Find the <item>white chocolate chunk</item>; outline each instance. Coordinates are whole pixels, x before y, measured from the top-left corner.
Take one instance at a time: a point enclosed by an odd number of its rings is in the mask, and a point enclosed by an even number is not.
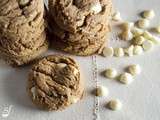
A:
[[[36,97],[36,89],[37,88],[33,87],[32,86],[31,91],[33,98],[34,100]]]
[[[141,73],[141,69],[140,65],[136,64],[128,66],[128,72],[132,74],[133,75],[137,75]]]
[[[114,55],[117,57],[123,57],[124,56],[124,52],[123,48],[115,48],[114,51]]]
[[[144,32],[144,30],[136,27],[134,27],[131,31],[135,37],[138,36],[142,35]]]
[[[110,68],[109,70],[108,68],[105,72],[105,77],[110,78],[115,78],[117,76],[117,72],[116,69]]]
[[[141,19],[137,21],[137,24],[139,28],[147,28],[148,27],[150,23],[149,20],[145,19]]]
[[[120,14],[121,13],[117,11],[117,12],[114,13],[112,17],[112,20],[117,21],[121,21],[122,19]]]
[[[133,35],[131,31],[130,30],[127,30],[123,31],[120,35],[121,39],[123,40],[127,40],[127,41],[132,39],[133,37]]]
[[[22,6],[24,6],[28,4],[30,0],[19,0],[19,4]]]
[[[114,110],[120,110],[122,107],[122,102],[121,104],[120,100],[116,99],[114,100],[112,100],[108,102],[108,105],[109,109]]]
[[[134,27],[134,23],[132,22],[125,22],[122,24],[122,28],[125,30],[129,30],[133,28]]]
[[[143,33],[143,35],[146,39],[151,41],[156,44],[159,44],[160,42],[160,38],[152,35],[150,32],[146,31]]]
[[[103,86],[98,86],[96,90],[96,95],[100,97],[107,96],[108,96],[109,92],[107,88]]]
[[[78,102],[79,98],[77,97],[72,97],[71,100],[72,105],[73,104]]]
[[[132,45],[130,46],[129,47],[124,49],[125,54],[129,56],[129,57],[133,56],[133,52],[134,46]]]
[[[143,48],[141,46],[137,45],[135,45],[133,49],[133,54],[135,55],[139,55],[143,53]]]
[[[125,73],[127,72],[123,73],[119,76],[119,81],[124,84],[129,84],[133,82],[133,76],[129,73]]]
[[[112,57],[114,55],[114,51],[112,47],[104,47],[103,52],[102,50],[102,55],[105,57]]]
[[[132,42],[133,44],[138,45],[142,45],[145,40],[146,39],[142,36],[138,36],[134,38]]]
[[[144,31],[143,36],[144,38],[149,39],[149,40],[153,38],[153,36],[150,32],[146,31]]]
[[[58,69],[62,69],[66,67],[68,65],[64,63],[58,63],[57,66]]]
[[[93,11],[94,14],[97,14],[101,12],[102,11],[102,7],[100,3],[98,1],[97,3],[91,6],[90,10]]]
[[[143,42],[142,46],[145,52],[146,51],[147,51],[153,48],[153,43],[154,42],[150,41],[146,40],[148,41]]]
[[[147,19],[153,19],[155,17],[155,13],[154,10],[147,10],[142,13],[142,17],[146,18]]]

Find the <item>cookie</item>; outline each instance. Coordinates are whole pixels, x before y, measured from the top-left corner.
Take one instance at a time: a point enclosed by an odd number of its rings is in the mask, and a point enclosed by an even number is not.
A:
[[[52,55],[44,58],[34,65],[31,70],[29,74],[28,85],[27,90],[31,99],[32,99],[33,103],[34,103],[41,108],[48,110],[62,110],[74,103],[78,102],[82,97],[84,90],[83,82],[80,78],[80,71],[78,66],[75,61],[71,58],[64,56],[56,55]]]
[[[49,6],[48,19],[50,35],[50,41],[52,42],[53,46],[57,48],[72,54],[84,56],[93,54],[98,52],[104,45],[107,39],[107,33],[109,33],[110,29],[109,25],[110,21],[110,17],[112,8],[112,4],[111,0],[87,0],[89,1],[83,0],[76,1],[68,0],[65,1],[61,0],[49,0]],[[81,20],[82,24],[83,25],[78,25]],[[83,18],[84,16],[84,20],[82,20]]]
[[[7,52],[9,51],[1,47],[1,44],[0,47],[0,54],[5,61],[6,62],[10,65],[15,66],[15,67],[18,66],[24,65],[29,63],[38,59],[41,54],[45,53],[48,49],[49,44],[48,41],[47,41],[45,36],[40,36],[43,37],[38,39],[45,39],[45,41],[42,45],[31,51],[29,51],[31,52],[25,55],[19,55],[11,54],[11,52]]]
[[[78,32],[74,34],[72,34],[61,29],[57,26],[55,22],[54,23],[52,18],[52,21],[50,18],[49,22],[51,20],[50,31],[49,29],[50,33],[49,37],[53,48],[59,49],[72,54],[77,55],[85,56],[95,54],[93,53],[98,53],[99,49],[100,51],[101,47],[103,47],[106,42],[107,38],[107,34],[110,30],[110,26],[108,25],[99,27],[99,32],[95,33],[94,35],[83,32]]]
[[[21,65],[31,61],[37,56],[47,50],[48,46],[48,42],[46,39],[46,26],[44,18],[44,7],[43,0],[3,0],[3,2],[0,2],[0,51],[1,53],[4,57],[4,59],[8,59],[9,63],[17,65]]]
[[[111,14],[112,6],[112,1],[110,0],[64,0],[49,0],[49,13],[55,21],[58,26],[62,29],[69,32],[74,33],[78,31],[83,30],[87,32],[95,33],[96,31],[95,27],[99,25],[105,25]]]

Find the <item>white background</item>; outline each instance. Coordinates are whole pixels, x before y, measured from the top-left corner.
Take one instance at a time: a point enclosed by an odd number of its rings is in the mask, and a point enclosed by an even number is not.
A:
[[[98,79],[99,83],[109,88],[109,96],[106,98],[100,98],[100,107],[99,105],[100,113],[100,118],[103,120],[160,120],[160,93],[159,95],[160,87],[160,47],[156,46],[153,50],[142,55],[129,58],[126,57],[122,58],[104,58],[100,56],[97,56],[98,74]],[[31,66],[28,66],[20,68],[13,68],[4,64],[2,61],[0,63],[0,120],[4,120],[1,115],[3,113],[5,106],[13,106],[9,115],[5,120],[92,120],[93,116],[94,96],[92,96],[91,92],[95,86],[95,83],[92,78],[92,57],[81,57],[71,56],[76,59],[80,66],[83,77],[85,81],[85,95],[83,100],[61,112],[48,112],[37,109],[31,102],[27,95],[26,90],[26,83],[29,70]],[[139,19],[138,13],[146,9],[154,9],[156,13],[155,19],[151,21],[151,26],[155,26],[160,24],[160,0],[114,0],[114,8],[120,11],[124,20],[135,21]],[[110,67],[115,68],[120,72],[124,71],[125,67],[131,64],[140,64],[143,70],[141,75],[135,77],[135,81],[131,85],[127,86],[123,85],[118,82],[114,80],[109,80],[100,75],[103,70]],[[105,107],[107,101],[116,98],[121,100],[123,104],[122,110],[113,112],[109,110]],[[112,46],[120,45],[118,40],[116,42],[114,35],[111,35],[110,42]],[[50,50],[47,54],[53,54],[58,52],[54,50]]]

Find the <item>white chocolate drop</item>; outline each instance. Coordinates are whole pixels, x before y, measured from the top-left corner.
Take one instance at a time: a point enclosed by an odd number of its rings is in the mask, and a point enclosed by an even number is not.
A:
[[[127,72],[123,73],[119,76],[119,81],[124,84],[129,84],[133,82],[133,76],[129,73],[125,73]]]
[[[150,23],[149,20],[145,19],[141,19],[137,21],[137,24],[139,28],[147,28],[148,27]]]
[[[119,57],[123,57],[124,56],[124,52],[123,48],[115,48],[114,51],[114,56]]]
[[[155,13],[154,10],[147,10],[143,12],[142,16],[147,19],[153,19],[155,17]]]
[[[111,68],[109,70],[108,68],[105,72],[105,77],[110,78],[115,78],[117,75],[117,71],[115,69]]]
[[[114,100],[110,100],[108,103],[108,105],[109,109],[114,110],[120,110],[122,107],[122,102],[121,104],[120,100],[116,99]]]
[[[114,51],[112,47],[105,47],[102,52],[103,56],[106,57],[112,57],[114,55]]]
[[[130,46],[129,47],[124,49],[125,54],[129,56],[129,57],[133,56],[133,52],[134,46],[132,45]]]
[[[96,90],[96,95],[100,97],[107,96],[108,96],[109,92],[107,88],[103,86],[98,86]]]
[[[143,49],[142,46],[136,45],[135,45],[133,49],[133,54],[135,55],[139,55],[143,53]]]
[[[141,69],[140,65],[136,64],[128,66],[128,72],[132,74],[133,75],[137,75],[141,73]]]

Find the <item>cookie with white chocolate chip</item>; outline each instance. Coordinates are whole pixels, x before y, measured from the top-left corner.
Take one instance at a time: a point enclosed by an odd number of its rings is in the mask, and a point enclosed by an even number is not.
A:
[[[112,8],[112,4],[111,0],[74,0],[76,1],[70,0],[63,1],[61,0],[50,0],[49,3],[49,12],[48,14],[50,31],[51,35],[51,42],[53,42],[53,46],[55,44],[55,46],[62,50],[76,55],[80,55],[84,56],[93,54],[98,52],[102,47],[107,39],[107,35],[110,31],[109,20],[111,13]],[[53,41],[53,36],[55,35],[57,39]],[[57,43],[60,45],[56,45]]]
[[[1,5],[0,12],[0,53],[3,57],[3,59],[7,60],[9,64],[16,66],[22,65],[27,63],[33,60],[48,49],[48,42],[46,39],[46,33],[45,31],[46,27],[44,17],[44,5],[43,0],[0,0],[0,7]]]
[[[80,73],[79,68],[75,61],[71,58],[63,56],[57,55],[53,55],[45,57],[36,64],[33,66],[30,72],[29,77],[27,90],[33,102],[34,103],[38,106],[44,109],[49,110],[60,110],[64,109],[74,103],[78,102],[82,97],[84,90],[83,82],[80,78]]]

